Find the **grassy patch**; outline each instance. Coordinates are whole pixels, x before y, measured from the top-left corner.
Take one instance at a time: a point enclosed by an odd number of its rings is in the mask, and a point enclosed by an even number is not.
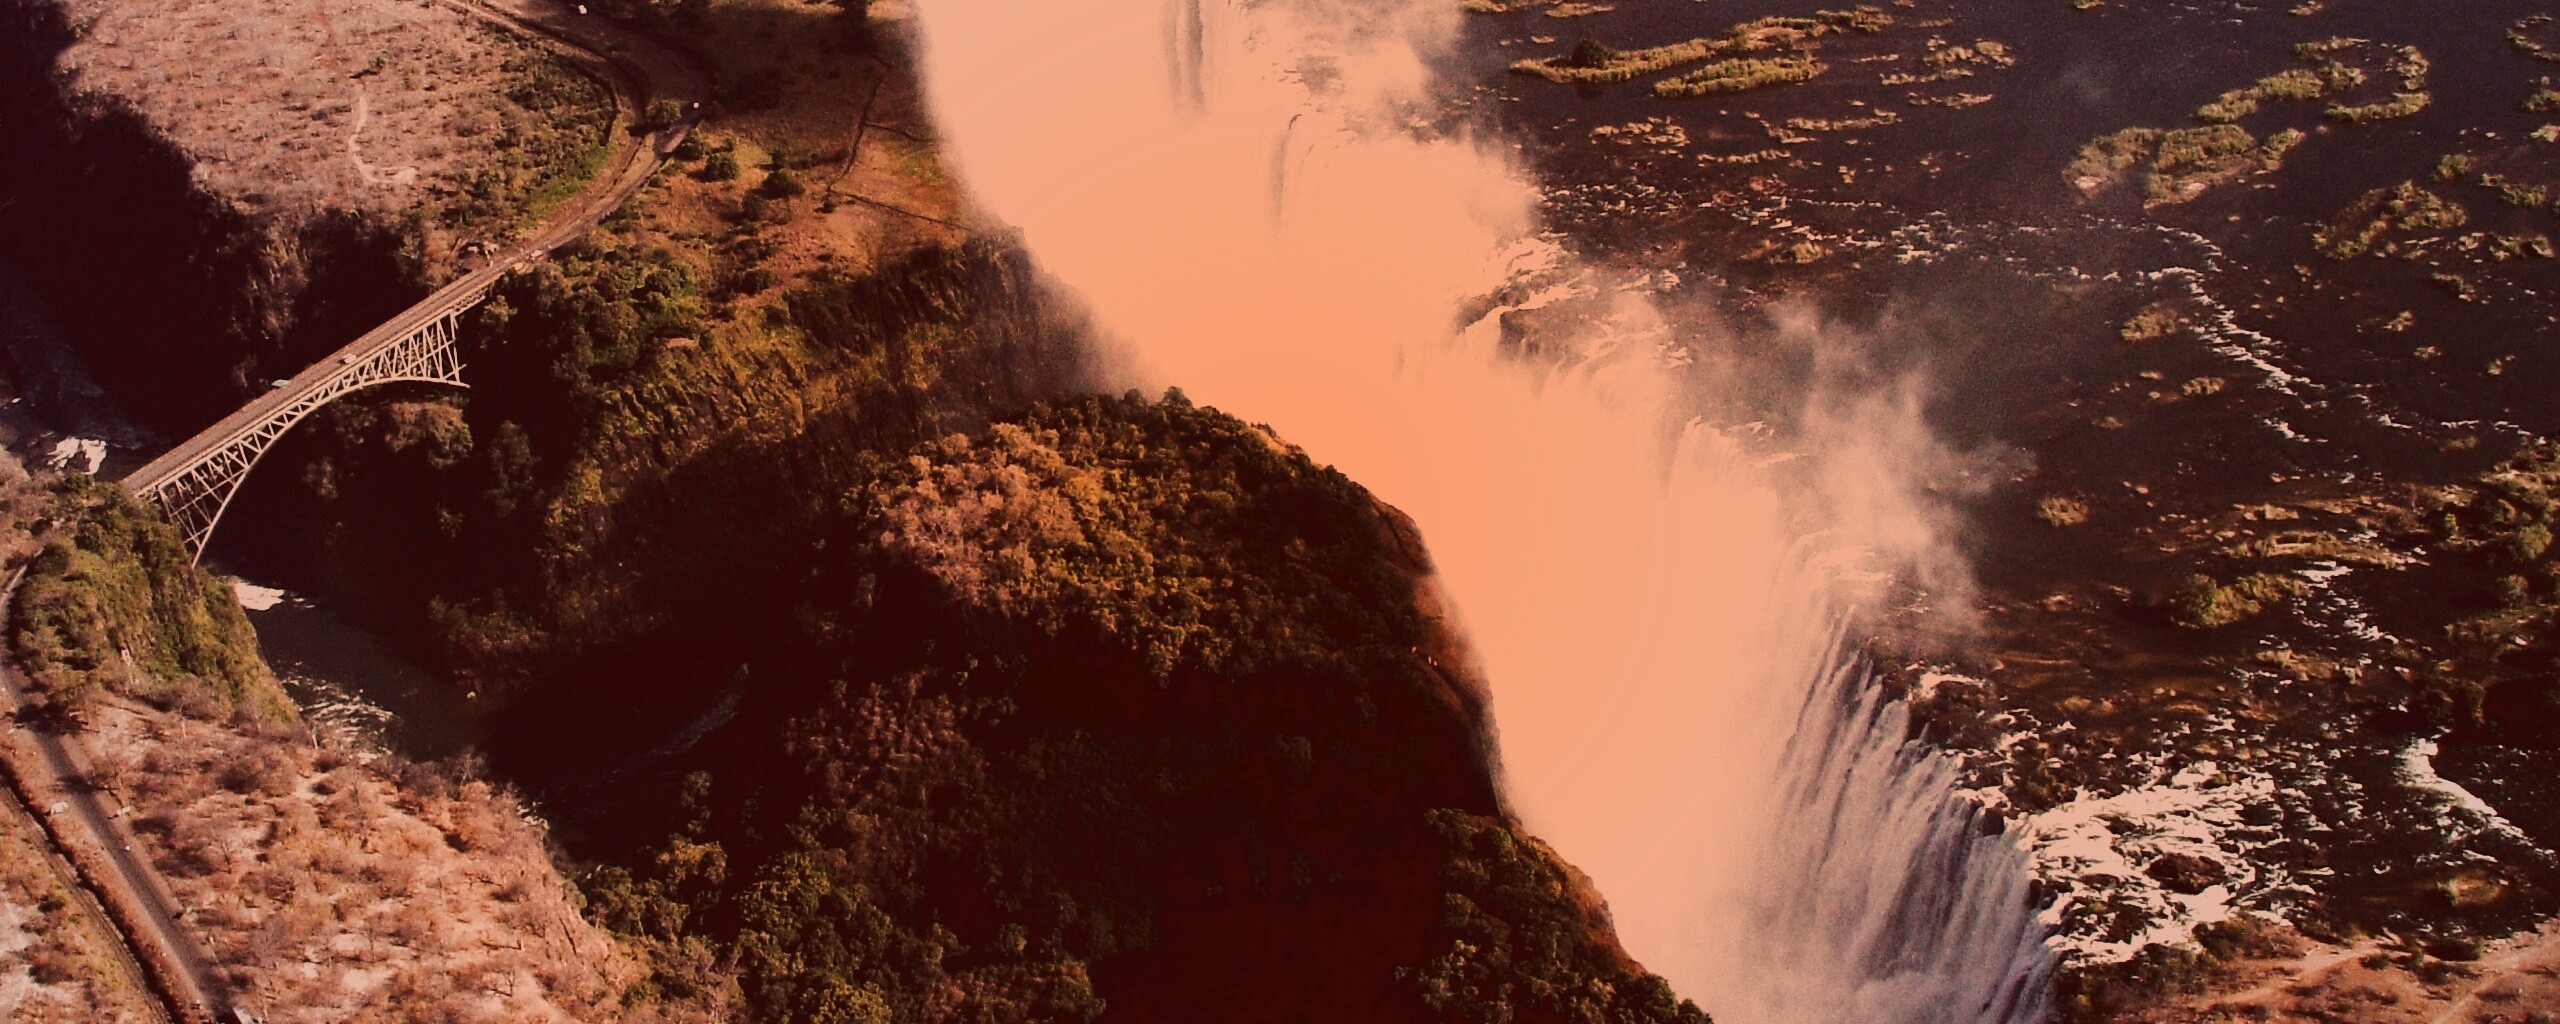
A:
[[[2412,115],[2429,105],[2426,80],[2432,65],[2414,46],[2385,50],[2362,38],[2335,37],[2297,45],[2295,56],[2313,66],[2285,69],[2241,88],[2226,91],[2194,112],[2203,127],[2172,130],[2131,127],[2086,143],[2064,171],[2065,179],[2090,196],[2118,183],[2126,172],[2150,155],[2153,164],[2145,189],[2147,206],[2186,202],[2214,187],[2252,173],[2264,173],[2278,169],[2288,152],[2308,138],[2302,131],[2288,128],[2272,134],[2262,144],[2238,123],[2258,113],[2266,103],[2335,99],[2363,85],[2376,70],[2398,76],[2401,90],[2384,99],[2367,103],[2336,102],[2325,111],[2329,119],[2358,124]]]
[[[524,200],[524,212],[519,221],[520,227],[529,229],[550,218],[560,206],[580,193],[603,167],[612,154],[612,147],[609,139],[601,139],[572,165],[542,179],[541,185]]]
[[[2233,123],[2256,111],[2262,102],[2310,100],[2320,97],[2329,87],[2329,80],[2311,70],[2295,68],[2266,77],[2249,87],[2224,93],[2213,102],[2198,110],[2196,116],[2201,120],[2216,123]]]
[[[2085,501],[2065,495],[2052,495],[2039,499],[2035,511],[2036,517],[2051,526],[2058,528],[2081,525],[2088,520],[2091,510]]]
[[[1569,55],[1563,57],[1526,59],[1512,64],[1511,71],[1561,83],[1603,83],[1624,81],[1710,58],[1720,51],[1721,40],[1694,39],[1657,47],[1621,52],[1601,44],[1577,45]]]
[[[2387,235],[2396,232],[2404,234],[2449,230],[2463,226],[2469,217],[2462,207],[2410,181],[2393,187],[2371,190],[2349,205],[2314,234],[2314,245],[2324,254],[2334,259],[2351,259],[2373,250]]]
[[[1828,70],[1826,65],[1808,56],[1794,56],[1771,59],[1743,58],[1720,61],[1694,71],[1655,83],[1651,89],[1657,97],[1692,97],[1808,81]]]
[[[516,84],[504,94],[509,106],[498,111],[493,130],[475,126],[470,145],[485,146],[498,157],[495,163],[464,180],[460,194],[445,201],[440,217],[448,225],[513,218],[519,231],[541,222],[586,186],[610,155],[618,114],[609,91],[601,82],[546,52],[517,58],[505,66]]]
[[[2171,602],[2171,616],[2179,625],[2193,629],[2214,629],[2237,623],[2260,614],[2271,606],[2309,593],[2308,583],[2296,577],[2269,573],[2252,573],[2225,585],[2208,576],[2200,574],[2188,576],[2178,586]]]
[[[2171,336],[2190,326],[2182,304],[2174,300],[2159,300],[2142,307],[2124,322],[2119,331],[2119,335],[2125,342],[2136,343],[2157,340]]]
[[[2381,568],[2399,568],[2406,561],[2382,545],[2368,541],[2352,540],[2328,532],[2313,530],[2285,530],[2266,537],[2253,537],[2224,548],[2224,554],[2247,558],[2290,558],[2311,561],[2327,561]]]
[[[2214,186],[2251,173],[2263,173],[2280,167],[2284,155],[2306,138],[2302,132],[2286,129],[2261,143],[2238,125],[2219,124],[2162,133],[2145,189],[2146,204],[2170,204],[2188,201]]]
[[[2361,124],[2410,116],[2424,110],[2431,102],[2431,94],[2424,91],[2397,92],[2389,99],[2373,103],[2356,105],[2332,105],[2324,114],[2329,118],[2355,124]]]
[[[1509,66],[1511,71],[1561,83],[1599,84],[1624,81],[1719,57],[1734,58],[1774,50],[1788,52],[1770,62],[1792,66],[1811,60],[1807,52],[1813,39],[1844,32],[1876,33],[1892,23],[1892,17],[1876,7],[1864,6],[1849,10],[1824,10],[1811,17],[1768,17],[1733,25],[1719,37],[1702,37],[1657,47],[1622,51],[1590,39],[1577,44],[1564,56],[1524,59]],[[1812,72],[1788,81],[1800,81],[1820,72],[1817,64]],[[1657,83],[1657,95],[1691,95],[1696,93],[1665,93]],[[1703,91],[1729,91],[1718,87]]]
[[[2083,192],[2093,194],[2119,181],[2125,172],[2149,159],[2156,144],[2163,133],[2158,129],[2137,127],[2124,129],[2092,140],[2082,146],[2075,158],[2064,170],[2065,179]]]
[[[2538,211],[2552,204],[2552,188],[2536,183],[2517,181],[2499,173],[2483,173],[2479,179],[2479,184],[2496,192],[2501,200],[2511,206],[2528,211]]]
[[[2532,15],[2513,23],[2507,33],[2508,40],[2520,52],[2533,59],[2560,63],[2560,48],[2555,48],[2552,38],[2555,16],[2546,13]]]

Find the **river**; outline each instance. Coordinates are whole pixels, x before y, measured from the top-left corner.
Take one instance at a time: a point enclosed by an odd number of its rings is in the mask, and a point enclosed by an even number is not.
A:
[[[487,744],[487,719],[445,680],[403,656],[378,635],[300,595],[240,580],[234,586],[259,636],[261,651],[316,732],[333,743],[361,749],[386,749],[414,759],[444,759]]]

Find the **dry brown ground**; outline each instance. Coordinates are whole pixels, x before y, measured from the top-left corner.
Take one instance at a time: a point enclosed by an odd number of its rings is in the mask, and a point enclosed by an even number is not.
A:
[[[45,834],[13,797],[0,790],[0,1018],[19,1024],[139,1024],[160,1019],[154,1000],[128,960],[119,951],[120,942],[108,923],[66,878],[68,868],[53,860]]]
[[[2334,1024],[2560,1024],[2560,924],[2537,933],[2489,945],[2475,962],[2447,962],[2374,942],[2348,947],[2318,943],[2294,959],[2238,964],[2205,992],[2179,997],[2139,1013],[2116,1018],[2126,1024],[2206,1024],[2247,1021],[2316,1021]]]
[[[220,726],[115,700],[102,703],[88,739],[99,781],[130,801],[136,830],[238,994],[275,1024],[362,1021],[521,1022],[647,1020],[620,1007],[633,968],[611,938],[584,922],[546,852],[545,832],[511,796],[484,783],[385,758],[366,761],[304,743],[299,731]]]
[[[866,49],[845,45],[834,7],[791,0],[712,0],[705,31],[684,41],[710,59],[725,82],[769,75],[780,103],[762,111],[731,102],[715,112],[697,136],[706,152],[728,150],[742,171],[734,181],[704,181],[702,158],[680,163],[634,206],[643,236],[708,243],[717,253],[707,258],[715,278],[730,279],[749,266],[770,270],[779,284],[824,267],[856,274],[926,244],[957,242],[972,222],[954,179],[943,170],[932,144],[932,129],[913,71],[904,6],[875,3],[871,26],[878,43]],[[761,216],[749,216],[750,197],[777,165],[807,184],[806,196],[769,203]]]
[[[511,207],[541,187],[523,165],[530,151],[572,148],[544,137],[557,129],[526,90],[548,86],[577,90],[609,117],[610,96],[547,49],[445,4],[415,0],[179,0],[173,3],[61,0],[86,35],[61,58],[79,91],[123,100],[194,159],[198,184],[253,211],[331,207],[390,214],[456,203],[479,175],[516,177],[500,196]],[[450,225],[462,237],[503,231],[517,214],[479,210]]]

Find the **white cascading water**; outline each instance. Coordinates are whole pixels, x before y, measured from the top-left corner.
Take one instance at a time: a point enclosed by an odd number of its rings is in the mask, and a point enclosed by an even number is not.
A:
[[[1629,952],[1727,1024],[1798,1022],[2027,1022],[2047,1015],[2049,960],[2016,843],[1984,829],[1944,759],[1904,741],[1906,720],[1843,650],[1833,589],[1839,560],[1805,538],[1755,457],[1717,430],[1687,420],[1667,364],[1678,340],[1638,290],[1599,286],[1607,323],[1571,340],[1569,366],[1535,365],[1499,352],[1499,315],[1596,280],[1534,236],[1533,195],[1519,171],[1469,141],[1427,138],[1406,123],[1429,74],[1413,43],[1447,27],[1447,13],[1299,0],[922,0],[925,81],[948,155],[981,208],[1017,228],[1045,271],[1075,291],[1119,345],[1133,383],[1178,385],[1195,398],[1274,428],[1415,517],[1491,682],[1506,795],[1529,827],[1595,880]],[[1455,312],[1489,295],[1505,304],[1463,326]]]

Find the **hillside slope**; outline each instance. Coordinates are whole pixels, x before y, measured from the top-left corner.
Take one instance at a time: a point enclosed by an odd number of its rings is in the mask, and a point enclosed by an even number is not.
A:
[[[953,436],[878,467],[806,549],[792,641],[752,663],[740,717],[693,751],[657,767],[675,791],[666,839],[587,883],[601,921],[673,946],[706,936],[736,968],[757,1020],[905,1019],[1109,1020],[1703,1021],[1619,950],[1588,884],[1506,816],[1494,788],[1479,687],[1444,619],[1412,528],[1349,481],[1253,427],[1173,397],[1162,402],[1093,398],[1043,405],[976,436]]]

